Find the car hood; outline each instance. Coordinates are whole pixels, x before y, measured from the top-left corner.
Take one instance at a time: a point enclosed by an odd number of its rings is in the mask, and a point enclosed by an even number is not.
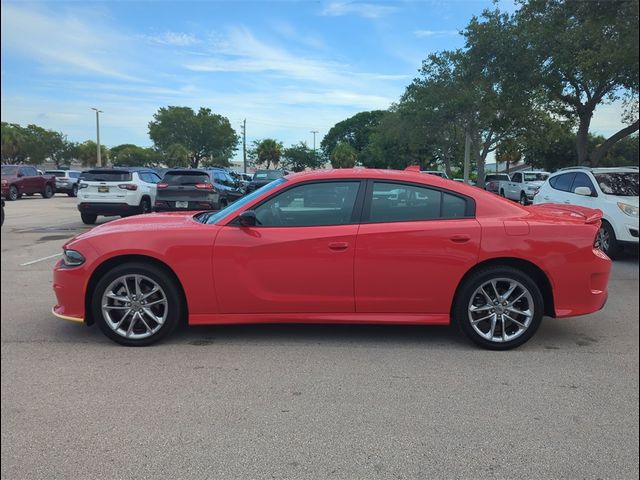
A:
[[[196,212],[170,212],[166,213],[154,213],[142,215],[137,215],[115,220],[99,226],[77,236],[72,240],[82,240],[107,234],[124,234],[132,232],[147,231],[161,231],[194,228],[202,225],[193,218]]]
[[[618,202],[623,203],[637,207],[639,206],[639,197],[637,196],[619,196],[606,194],[607,199],[613,202]]]
[[[4,180],[13,180],[17,178],[17,176],[15,175],[3,175],[5,174],[1,175],[1,179]]]

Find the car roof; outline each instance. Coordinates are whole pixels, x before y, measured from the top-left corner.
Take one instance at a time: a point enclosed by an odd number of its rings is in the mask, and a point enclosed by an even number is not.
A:
[[[633,173],[638,172],[638,167],[634,166],[608,167],[599,167],[577,166],[572,167],[566,167],[559,170],[552,175],[556,175],[562,173],[567,173],[584,171],[588,171],[592,173],[614,173],[618,172],[625,173],[623,172]]]
[[[209,175],[205,169],[198,169],[180,168],[176,168],[174,169],[167,169],[164,173],[165,175],[170,174],[205,174]]]
[[[152,168],[148,167],[129,167],[125,166],[123,167],[99,167],[86,170],[84,172],[152,172],[156,173]]]

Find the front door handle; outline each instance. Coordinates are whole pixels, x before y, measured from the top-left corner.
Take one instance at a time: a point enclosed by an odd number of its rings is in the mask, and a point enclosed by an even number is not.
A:
[[[463,243],[467,242],[472,239],[469,235],[463,234],[458,234],[451,236],[450,239],[452,242],[459,243]]]
[[[331,250],[339,251],[346,250],[348,247],[348,242],[332,242],[328,244],[328,245]]]

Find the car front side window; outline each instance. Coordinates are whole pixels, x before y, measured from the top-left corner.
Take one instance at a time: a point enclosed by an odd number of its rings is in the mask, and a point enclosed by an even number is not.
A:
[[[265,227],[288,227],[342,225],[353,223],[352,217],[357,195],[360,185],[360,181],[340,181],[338,182],[321,182],[298,185],[282,192],[264,202],[255,209],[257,225]]]

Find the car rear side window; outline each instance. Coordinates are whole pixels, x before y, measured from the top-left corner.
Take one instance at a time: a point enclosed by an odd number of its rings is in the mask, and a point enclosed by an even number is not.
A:
[[[557,190],[568,192],[570,192],[572,184],[576,174],[575,172],[570,172],[572,173],[567,173],[556,176],[549,179],[549,183],[551,187]]]
[[[116,170],[111,171],[91,170],[83,173],[83,180],[87,181],[104,182],[113,182],[132,181],[132,175],[130,171]]]
[[[210,179],[208,174],[200,172],[195,172],[191,173],[187,172],[179,172],[175,173],[169,172],[165,174],[163,181],[170,185],[175,186],[192,186],[198,184],[210,183]]]
[[[430,188],[414,185],[385,182],[374,182],[371,201],[369,221],[374,223],[430,220],[439,219],[464,218],[469,216],[467,201],[464,197]]]
[[[268,227],[288,227],[338,225],[348,224],[352,223],[352,215],[360,183],[359,181],[344,181],[340,182],[325,182],[309,183],[297,186],[287,190],[266,201],[255,209],[258,225]]]

